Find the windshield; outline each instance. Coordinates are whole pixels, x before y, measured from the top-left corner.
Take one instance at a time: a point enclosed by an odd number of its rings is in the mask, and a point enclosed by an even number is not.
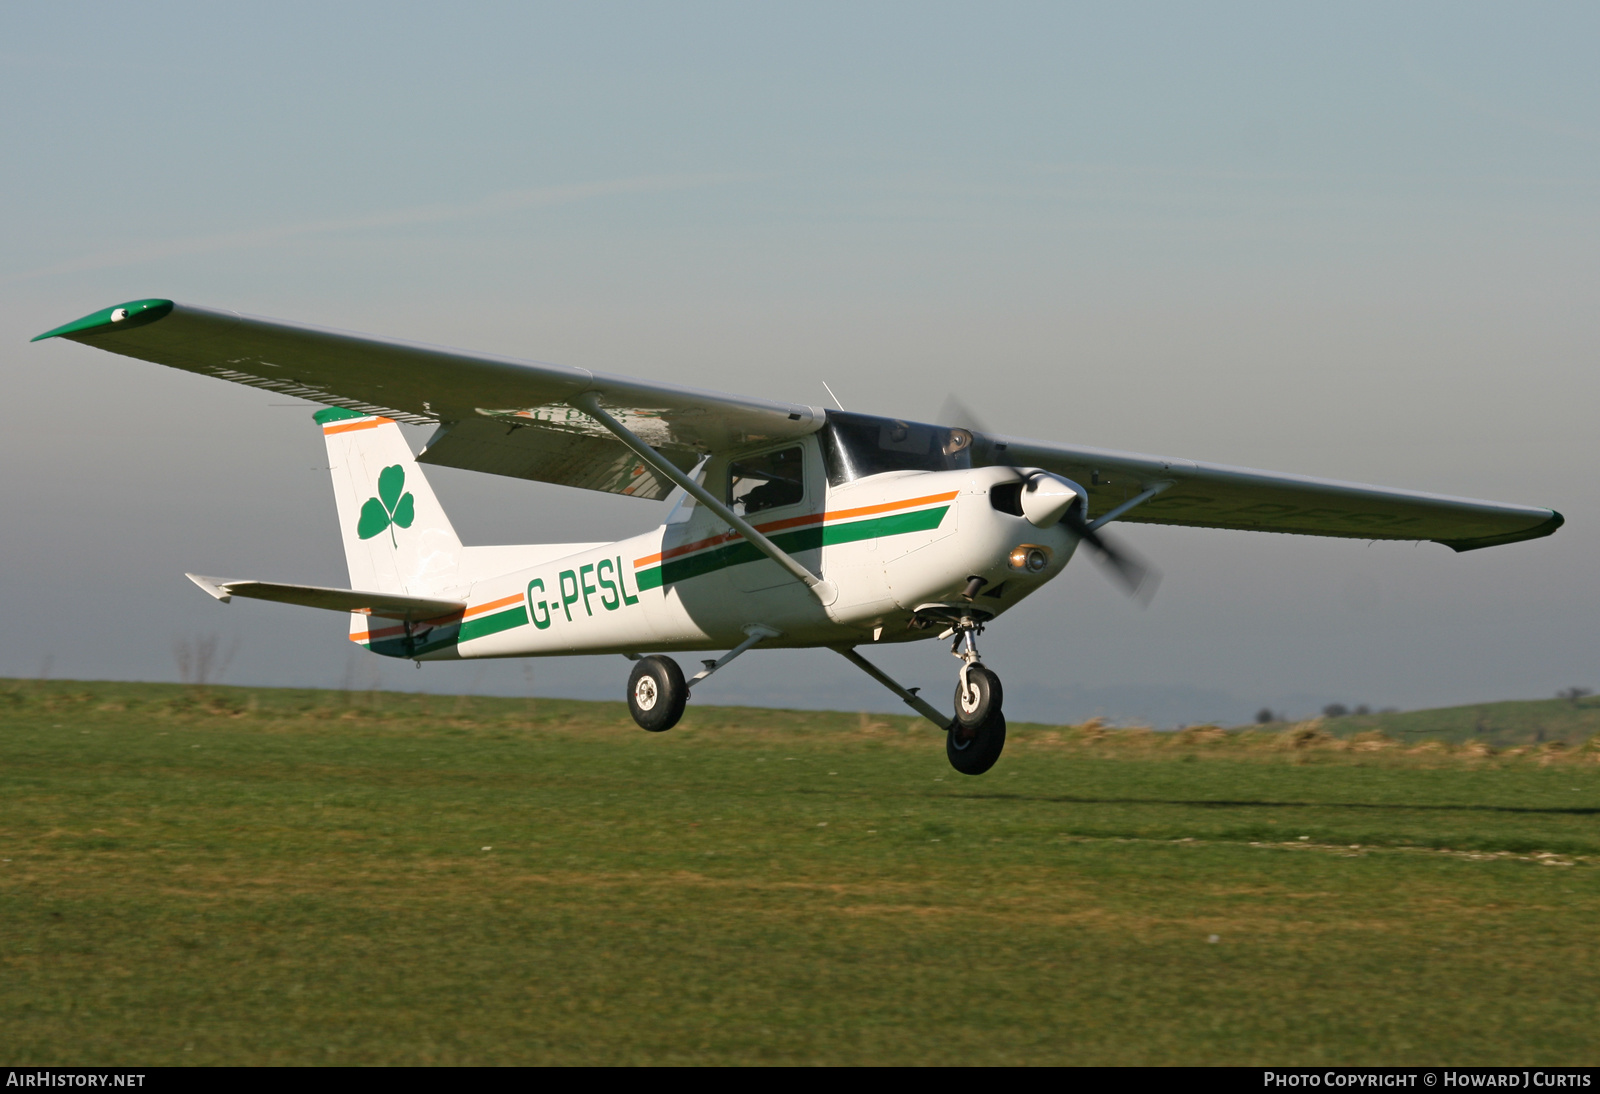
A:
[[[972,434],[964,429],[953,429],[880,417],[829,410],[821,434],[822,450],[830,484],[834,486],[883,472],[908,470],[933,471],[963,469],[971,466]]]

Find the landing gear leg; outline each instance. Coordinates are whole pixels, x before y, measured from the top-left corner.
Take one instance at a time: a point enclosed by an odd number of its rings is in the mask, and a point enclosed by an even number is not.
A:
[[[908,689],[903,687],[849,646],[838,646],[835,650],[895,694],[940,730],[946,730],[952,723],[945,715],[917,694],[919,689]]]

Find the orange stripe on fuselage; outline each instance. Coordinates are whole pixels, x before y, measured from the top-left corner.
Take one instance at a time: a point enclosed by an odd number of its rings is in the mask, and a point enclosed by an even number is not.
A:
[[[849,509],[804,515],[754,526],[758,532],[767,533],[813,524],[866,516],[924,505],[949,501],[957,496],[958,490],[917,498]],[[634,565],[638,568],[724,543],[743,538],[737,531],[730,531],[724,534],[636,559]]]
[[[369,420],[357,421],[346,421],[323,427],[325,435],[329,435],[346,432],[374,428],[384,424],[392,424],[392,420],[384,417],[379,416]]]
[[[497,600],[466,608],[463,614],[463,618],[467,618],[504,607],[514,603],[520,603],[523,599],[522,594],[513,594]]]

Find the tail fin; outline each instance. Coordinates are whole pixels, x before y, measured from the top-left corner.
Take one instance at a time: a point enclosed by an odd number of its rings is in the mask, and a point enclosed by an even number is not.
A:
[[[390,419],[338,408],[326,408],[313,415],[324,432],[352,588],[423,597],[456,591],[463,545],[430,488],[397,425]]]

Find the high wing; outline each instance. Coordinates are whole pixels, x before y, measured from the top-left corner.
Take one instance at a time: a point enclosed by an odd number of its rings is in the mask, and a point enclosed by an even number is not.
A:
[[[1153,488],[1161,491],[1115,519],[1134,522],[1376,540],[1436,541],[1460,552],[1552,535],[1564,522],[1562,515],[1548,508],[1513,505],[1192,461],[991,435],[976,447],[980,461],[1045,469],[1079,483],[1089,491],[1089,518],[1098,518]]]
[[[58,337],[182,369],[415,424],[440,424],[418,461],[654,499],[667,495],[672,484],[571,402],[587,393],[671,463],[687,472],[706,452],[806,435],[824,426],[825,412],[805,405],[735,396],[572,368],[365,335],[149,298],[105,309],[40,335],[35,340]],[[1137,522],[1367,539],[1432,540],[1463,551],[1551,535],[1564,521],[1551,509],[1497,503],[995,435],[978,436],[976,461],[1041,468],[1077,481],[1089,491],[1091,518],[1101,518],[1149,491],[1160,491],[1117,518]]]
[[[131,357],[414,424],[439,423],[418,461],[653,499],[665,497],[673,486],[569,401],[587,392],[598,392],[602,405],[673,464],[689,471],[706,452],[757,442],[802,436],[822,426],[823,412],[809,406],[734,396],[566,367],[354,333],[151,298],[102,310],[34,338],[62,337]]]

